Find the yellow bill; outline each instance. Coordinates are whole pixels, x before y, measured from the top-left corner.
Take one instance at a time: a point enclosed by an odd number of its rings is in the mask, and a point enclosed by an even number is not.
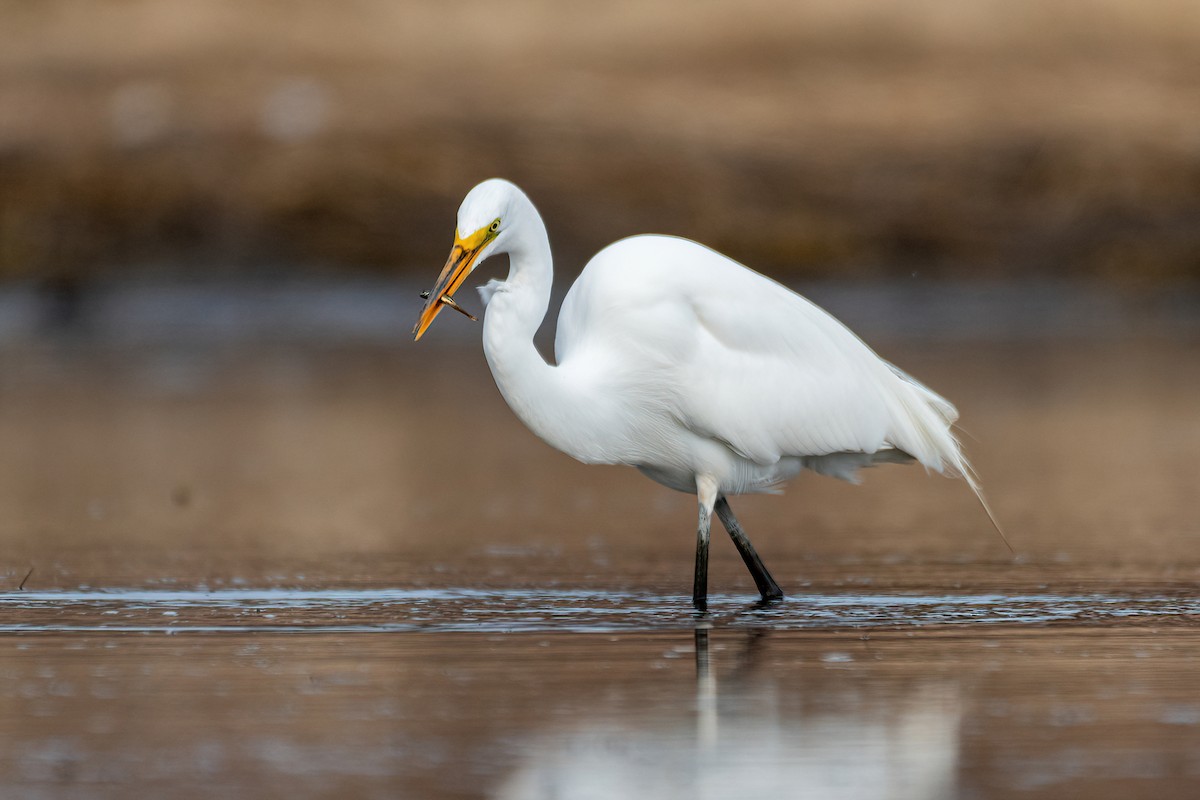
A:
[[[456,238],[450,255],[432,290],[421,295],[427,299],[418,321],[413,330],[415,340],[419,340],[423,334],[444,307],[449,306],[474,319],[470,314],[457,305],[453,299],[453,295],[471,272],[479,254],[495,235],[495,231],[487,226],[466,237],[462,237],[456,230]]]

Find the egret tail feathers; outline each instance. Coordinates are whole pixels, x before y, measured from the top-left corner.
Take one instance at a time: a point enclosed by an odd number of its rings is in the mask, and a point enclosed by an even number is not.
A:
[[[905,384],[912,389],[943,418],[949,423],[957,421],[959,415],[957,409],[951,402],[935,392],[913,377],[891,363],[885,362],[888,368]]]
[[[960,453],[961,473],[964,479],[973,492],[980,505],[987,515],[991,523],[1010,553],[1015,554],[1015,550],[1005,535],[1004,531],[984,495],[978,481],[978,477],[973,468]]]
[[[894,431],[890,444],[912,455],[927,468],[956,477],[962,477],[970,488],[1003,542],[1010,552],[1015,552],[984,495],[975,471],[963,454],[960,442],[951,429],[958,416],[957,410],[951,403],[895,367],[891,368],[903,384],[895,395],[899,405],[894,416]]]

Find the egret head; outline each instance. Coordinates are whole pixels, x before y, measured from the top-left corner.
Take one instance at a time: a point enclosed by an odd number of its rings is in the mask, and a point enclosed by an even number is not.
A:
[[[448,259],[433,289],[424,295],[426,302],[414,330],[414,339],[418,340],[444,307],[448,305],[467,314],[453,302],[453,295],[473,270],[488,257],[498,252],[504,252],[519,202],[525,196],[514,184],[501,179],[490,179],[477,185],[469,192],[459,208],[455,241]]]

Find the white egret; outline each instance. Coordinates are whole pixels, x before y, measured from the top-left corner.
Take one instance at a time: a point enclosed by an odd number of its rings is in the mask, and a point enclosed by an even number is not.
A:
[[[552,285],[552,258],[546,227],[530,199],[513,183],[493,178],[473,187],[459,208],[454,246],[413,331],[419,340],[444,306],[460,309],[452,297],[470,273],[489,256],[507,252],[511,263],[506,281],[491,280],[479,290],[484,301],[483,347],[497,386],[514,413],[543,441],[584,463],[632,465],[660,484],[698,496],[699,512],[692,602],[706,608],[710,520],[716,511],[766,601],[784,596],[732,513],[727,497],[734,494],[769,492],[804,469],[854,482],[858,468],[884,462],[917,461],[930,470],[963,477],[987,509],[970,467],[950,429],[958,414],[952,404],[881,358],[839,321],[797,293],[696,242],[664,235],[639,235],[610,244],[588,262],[566,297],[558,319],[554,364],[546,363],[532,341],[547,311]]]

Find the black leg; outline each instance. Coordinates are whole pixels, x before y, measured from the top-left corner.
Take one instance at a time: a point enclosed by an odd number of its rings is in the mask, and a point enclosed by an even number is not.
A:
[[[727,500],[722,496],[716,501],[715,510],[734,543],[753,578],[761,595],[764,600],[779,600],[785,595],[767,569],[735,517]]]
[[[707,589],[711,512],[701,502],[699,510],[699,521],[697,535],[696,560],[695,564],[693,594],[693,604],[699,610],[704,612],[707,608]]]

